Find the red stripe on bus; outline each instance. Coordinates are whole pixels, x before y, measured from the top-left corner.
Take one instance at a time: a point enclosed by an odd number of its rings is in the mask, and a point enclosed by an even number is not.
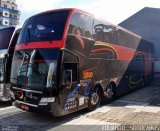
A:
[[[144,57],[147,57],[151,55],[153,54],[141,51],[138,51],[134,49],[129,48],[116,45],[108,43],[101,42],[97,41],[96,44],[98,46],[106,47],[104,46],[108,47],[113,48],[116,52],[119,60],[132,60],[136,54],[141,53],[142,53],[146,56]]]
[[[64,39],[63,47],[65,47],[66,40],[68,33],[70,23],[72,15],[73,15],[73,10],[69,11],[69,12],[66,22],[63,35],[63,41]]]
[[[59,41],[50,41],[36,42],[32,42],[28,43],[24,44],[26,43],[17,44],[15,48],[16,50],[31,49],[46,48],[63,48],[63,43],[65,42],[61,40]]]

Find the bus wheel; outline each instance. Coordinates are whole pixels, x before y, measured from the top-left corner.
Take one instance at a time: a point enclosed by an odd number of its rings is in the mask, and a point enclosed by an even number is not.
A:
[[[116,90],[115,92],[115,88],[114,84],[110,83],[109,86],[108,85],[106,92],[105,90],[105,95],[103,99],[103,102],[101,103],[105,104],[109,103],[114,99],[116,94],[115,95]]]
[[[97,86],[95,86],[91,91],[89,97],[88,109],[90,110],[94,110],[99,107],[102,97],[100,88]]]

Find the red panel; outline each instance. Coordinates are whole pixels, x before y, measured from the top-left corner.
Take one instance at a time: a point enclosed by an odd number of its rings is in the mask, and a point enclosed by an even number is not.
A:
[[[73,15],[73,10],[71,10],[68,15],[68,17],[66,21],[65,28],[64,29],[63,38],[62,38],[64,42],[62,46],[63,46],[64,49],[66,41],[67,36],[70,23],[72,15]]]
[[[63,48],[63,45],[64,41],[62,40],[60,41],[50,41],[36,42],[32,42],[28,43],[24,44],[26,43],[22,44],[24,43],[16,45],[16,49],[15,47],[16,50],[31,49],[46,48]]]
[[[119,60],[132,60],[134,56],[138,53],[142,53],[146,56],[151,55],[150,53],[139,51],[137,51],[133,49],[129,48],[116,45],[108,43],[101,42],[97,41],[96,44],[96,45],[109,47],[113,49],[114,49],[117,54]]]

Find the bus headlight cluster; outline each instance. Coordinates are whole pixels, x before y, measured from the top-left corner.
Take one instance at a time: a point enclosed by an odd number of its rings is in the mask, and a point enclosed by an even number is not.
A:
[[[41,98],[39,105],[47,105],[49,103],[55,102],[55,97],[48,97],[46,98]]]

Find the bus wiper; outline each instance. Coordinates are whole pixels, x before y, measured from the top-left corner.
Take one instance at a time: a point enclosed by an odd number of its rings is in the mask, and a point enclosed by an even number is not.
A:
[[[27,29],[28,38],[27,36],[26,39],[25,45],[27,45],[30,40],[31,35],[29,26]]]

